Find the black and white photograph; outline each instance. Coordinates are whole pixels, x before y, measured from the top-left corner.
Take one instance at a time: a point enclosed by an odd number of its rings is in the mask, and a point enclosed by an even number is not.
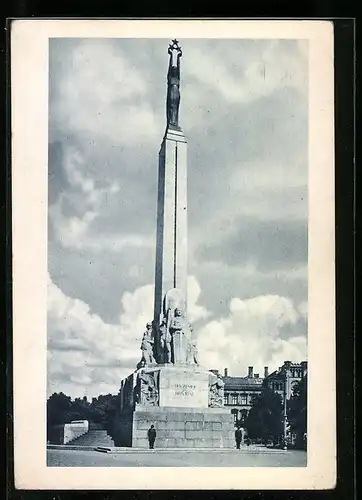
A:
[[[333,485],[334,383],[320,395],[324,374],[333,373],[334,325],[333,281],[327,276],[333,265],[333,165],[333,122],[322,123],[333,116],[332,60],[332,33],[327,23],[296,23],[282,22],[206,22],[197,27],[186,21],[109,21],[109,31],[101,21],[44,21],[33,45],[43,49],[38,72],[19,59],[14,70],[35,72],[34,83],[43,81],[33,94],[41,97],[44,108],[32,126],[43,134],[28,149],[42,143],[42,157],[22,177],[22,190],[30,189],[32,168],[42,180],[24,203],[37,199],[39,229],[31,233],[31,212],[19,208],[24,233],[32,234],[29,253],[37,253],[37,266],[28,266],[30,282],[38,276],[40,296],[34,295],[32,343],[23,345],[19,360],[32,353],[33,373],[38,402],[31,403],[41,417],[39,450],[46,473],[56,478],[57,470],[88,488],[102,485],[99,467],[109,479],[121,467],[140,489],[149,470],[156,481],[165,467],[189,476],[197,467],[223,470],[247,481],[244,471],[254,470],[256,486],[259,467],[277,480],[296,478],[296,487],[308,488],[307,476]],[[330,413],[332,431],[324,430],[331,443],[318,453],[318,434],[323,433],[314,400]],[[31,92],[24,91],[13,114],[32,115]],[[325,143],[317,162],[310,151],[316,148],[316,132]],[[322,55],[324,40],[326,71],[315,65],[317,48]],[[23,473],[34,468],[28,456],[18,454]],[[308,476],[308,470],[318,464],[327,466],[327,473]],[[26,26],[20,22],[13,36],[13,45]],[[25,154],[19,156],[18,172],[27,167]],[[25,386],[19,391],[18,408],[26,394]],[[27,140],[31,142],[32,128],[27,128]],[[330,177],[318,188],[326,171]],[[330,114],[322,98],[329,98]],[[311,113],[315,111],[318,119],[312,124]],[[21,149],[21,133],[16,139]]]

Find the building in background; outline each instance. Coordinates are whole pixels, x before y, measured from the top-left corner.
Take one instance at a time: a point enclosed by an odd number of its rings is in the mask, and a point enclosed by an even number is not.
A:
[[[235,425],[243,426],[253,403],[253,399],[262,392],[264,387],[268,387],[281,396],[283,404],[285,405],[285,400],[289,400],[292,394],[293,386],[305,376],[307,372],[307,362],[293,363],[290,361],[285,361],[283,365],[276,370],[269,374],[268,367],[265,366],[262,378],[259,373],[254,373],[253,365],[248,367],[248,375],[243,377],[239,376],[229,376],[227,367],[224,370],[224,376],[222,377],[224,382],[224,403],[225,407],[229,408],[234,417],[234,421]]]
[[[261,376],[257,373],[253,373],[253,367],[249,365],[248,372],[248,376],[240,377],[229,376],[227,368],[225,367],[223,379],[225,385],[224,388],[224,403],[225,407],[229,408],[234,417],[234,421],[235,425],[242,425],[244,422],[252,406],[254,397],[262,392],[264,378],[268,373],[268,368],[264,367],[264,377]]]
[[[293,393],[293,389],[294,385],[301,381],[307,374],[307,361],[303,361],[299,363],[293,363],[290,361],[284,361],[284,364],[265,378],[264,385],[280,395],[282,400],[283,408],[284,443],[287,444],[294,445],[297,438],[297,434],[291,430],[291,427],[288,421],[287,414],[287,403],[290,399]]]
[[[279,393],[284,403],[284,399],[289,400],[292,394],[293,390],[293,386],[303,378],[307,373],[307,361],[303,361],[300,363],[293,363],[290,361],[285,361],[284,364],[275,371],[270,374],[265,378],[264,383],[268,387],[275,392]]]

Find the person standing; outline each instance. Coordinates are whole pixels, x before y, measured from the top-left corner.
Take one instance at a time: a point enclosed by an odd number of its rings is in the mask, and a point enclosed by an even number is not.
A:
[[[242,438],[242,432],[240,428],[239,427],[235,430],[235,434],[236,448],[239,449],[240,449],[240,445]]]
[[[148,431],[148,435],[149,447],[150,449],[154,449],[154,445],[156,437],[156,431],[153,424],[151,426]]]

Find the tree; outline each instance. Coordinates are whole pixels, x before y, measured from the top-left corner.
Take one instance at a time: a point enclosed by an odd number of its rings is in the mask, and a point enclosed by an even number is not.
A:
[[[89,420],[91,409],[86,397],[84,398],[76,398],[71,404],[69,410],[66,414],[67,421],[78,420]]]
[[[109,407],[113,399],[113,398],[117,397],[110,394],[105,395],[99,395],[96,399],[96,397],[92,398],[92,401],[90,405],[90,413],[89,420],[94,423],[105,426],[106,421],[108,417],[107,416],[108,410],[109,412]]]
[[[48,429],[52,426],[59,424],[69,423],[73,420],[86,420],[103,428],[109,429],[113,424],[113,420],[118,403],[118,396],[110,394],[102,395],[92,398],[91,404],[86,397],[80,398],[75,398],[74,402],[70,397],[61,392],[52,394],[47,401],[47,423]]]
[[[72,402],[70,397],[65,395],[65,394],[61,392],[59,393],[54,393],[48,398],[47,405],[47,425],[48,427],[53,425],[62,424],[66,422],[67,415],[71,407]]]
[[[296,437],[296,446],[301,447],[304,445],[304,436],[306,436],[307,430],[307,375],[293,386],[292,395],[288,403],[287,414],[288,420],[290,424],[290,429],[292,433],[295,433]]]
[[[283,407],[281,398],[279,394],[275,393],[267,387],[265,387],[260,395],[255,396],[254,400],[246,421],[246,427],[248,432],[248,436],[252,439],[260,439],[266,444],[271,439],[275,443],[280,441],[283,435]]]
[[[105,416],[104,425],[109,435],[113,437],[114,432],[114,421],[117,409],[119,406],[119,402],[120,396],[118,395],[113,395],[108,399],[106,408],[105,409]]]

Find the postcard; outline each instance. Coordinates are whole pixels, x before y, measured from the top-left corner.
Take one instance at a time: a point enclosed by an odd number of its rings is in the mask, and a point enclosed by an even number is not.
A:
[[[11,108],[12,144],[14,443],[15,488],[24,489],[119,489],[330,489],[336,482],[334,160],[333,24],[327,21],[151,20],[20,20],[11,22]]]

